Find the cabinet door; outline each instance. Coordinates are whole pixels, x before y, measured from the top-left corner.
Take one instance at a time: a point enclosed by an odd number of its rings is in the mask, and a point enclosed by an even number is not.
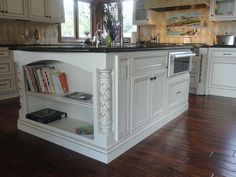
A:
[[[167,102],[168,100],[167,107],[168,105],[168,110],[173,109],[180,105],[186,104],[188,99],[189,83],[189,74],[183,74],[183,75],[172,77],[174,78],[169,78],[168,85],[168,97]]]
[[[211,3],[211,14],[210,18],[213,20],[231,20],[236,19],[235,16],[235,4],[236,6],[235,0],[212,0]]]
[[[45,16],[49,16],[47,14],[46,7],[47,5],[46,0],[29,0],[29,16],[34,19],[40,19],[47,20],[49,19]]]
[[[63,0],[48,0],[48,12],[50,20],[54,21],[55,22],[64,22],[64,13]]]
[[[24,0],[5,0],[3,1],[4,3],[4,15],[7,17],[26,17],[26,1]]]
[[[149,10],[145,9],[144,4],[145,3],[144,0],[136,0],[138,1],[134,1],[134,7],[133,16],[133,20],[135,25],[144,25],[153,24],[153,22],[151,20],[151,12]]]
[[[150,90],[150,113],[151,119],[159,118],[157,117],[165,112],[165,98],[166,92],[165,94],[166,86],[166,80],[167,72],[166,70],[163,72],[158,72],[151,74]]]
[[[132,95],[131,100],[132,98],[132,131],[134,131],[149,121],[149,108],[150,84],[150,75],[148,74],[142,74],[144,75],[134,76],[133,75],[132,82],[132,92],[131,90]]]

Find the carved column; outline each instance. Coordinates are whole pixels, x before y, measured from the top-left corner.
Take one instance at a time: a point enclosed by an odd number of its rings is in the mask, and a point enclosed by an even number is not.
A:
[[[99,100],[100,114],[99,125],[101,133],[105,134],[109,134],[111,132],[112,126],[112,74],[112,70],[104,69],[106,70],[100,70],[99,73]]]

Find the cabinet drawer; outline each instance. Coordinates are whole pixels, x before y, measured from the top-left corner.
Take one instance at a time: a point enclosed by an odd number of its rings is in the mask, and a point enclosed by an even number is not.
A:
[[[5,93],[15,91],[15,79],[12,77],[8,77],[10,78],[0,78],[0,93]]]
[[[132,71],[145,71],[149,70],[162,68],[167,67],[167,56],[164,55],[162,56],[148,55],[150,56],[135,56],[132,63]]]
[[[213,57],[235,57],[236,55],[236,51],[214,51],[213,53]]]
[[[3,57],[9,57],[10,55],[8,51],[0,51],[0,58]]]
[[[13,73],[12,66],[12,62],[10,60],[8,61],[0,61],[0,75],[14,74]]]
[[[189,84],[189,80],[190,79],[187,78],[183,79],[177,80],[173,82],[169,82],[168,85],[168,109],[171,109],[187,101],[188,95]]]

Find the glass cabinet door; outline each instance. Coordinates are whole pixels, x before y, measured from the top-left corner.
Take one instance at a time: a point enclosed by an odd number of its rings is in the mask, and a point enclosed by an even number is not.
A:
[[[218,16],[227,17],[231,17],[235,16],[235,0],[213,0],[213,3],[212,16]]]

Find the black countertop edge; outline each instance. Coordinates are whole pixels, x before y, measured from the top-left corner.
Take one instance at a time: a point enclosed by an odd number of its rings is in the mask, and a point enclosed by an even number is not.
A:
[[[134,46],[118,47],[110,48],[102,47],[98,48],[92,47],[70,46],[16,46],[9,47],[11,51],[12,50],[30,51],[41,52],[86,52],[103,53],[122,52],[141,51],[145,51],[164,50],[185,49],[190,49],[194,48],[190,45],[182,45],[178,46],[174,45],[169,45],[171,46]]]

